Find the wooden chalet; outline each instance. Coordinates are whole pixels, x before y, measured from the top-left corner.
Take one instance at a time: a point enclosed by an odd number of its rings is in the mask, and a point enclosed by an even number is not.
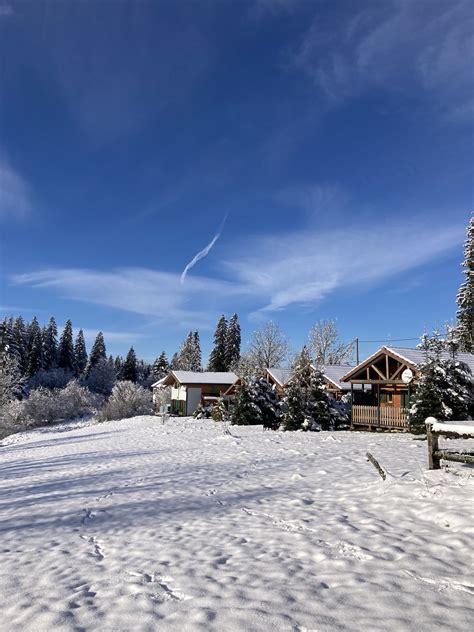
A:
[[[353,393],[355,387],[370,387],[370,391],[366,392],[363,403],[359,403],[352,397],[352,427],[366,426],[370,429],[380,428],[408,430],[408,410],[411,394],[416,387],[419,375],[418,365],[426,359],[423,351],[418,349],[398,348],[384,346],[343,376],[341,381],[349,383]],[[474,354],[459,353],[458,360],[464,362],[474,371]]]
[[[171,386],[171,414],[188,416],[193,414],[199,404],[208,405],[215,402],[226,394],[230,386],[234,384],[238,378],[233,372],[202,372],[180,371],[171,371],[166,377],[152,385],[153,390]]]

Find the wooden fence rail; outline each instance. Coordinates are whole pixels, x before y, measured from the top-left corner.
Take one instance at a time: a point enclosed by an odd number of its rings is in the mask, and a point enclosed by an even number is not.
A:
[[[407,409],[398,407],[380,407],[369,405],[352,405],[352,425],[365,425],[384,428],[401,429],[408,429],[407,413]]]
[[[433,418],[426,419],[428,451],[428,466],[430,470],[441,469],[441,460],[445,460],[470,464],[474,464],[474,452],[468,451],[441,449],[439,447],[439,438],[442,437],[453,439],[470,439],[474,438],[474,422],[450,422],[446,423],[440,422]]]

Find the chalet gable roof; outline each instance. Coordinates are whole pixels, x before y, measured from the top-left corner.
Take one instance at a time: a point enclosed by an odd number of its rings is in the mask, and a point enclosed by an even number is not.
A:
[[[166,377],[152,385],[152,387],[167,386],[171,385],[177,382],[182,385],[196,385],[201,384],[214,385],[231,385],[235,383],[238,378],[236,374],[232,372],[203,372],[181,371],[177,370],[175,371],[171,371]]]

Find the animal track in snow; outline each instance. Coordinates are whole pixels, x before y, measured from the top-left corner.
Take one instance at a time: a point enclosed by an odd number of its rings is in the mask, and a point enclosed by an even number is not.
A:
[[[424,577],[412,571],[404,570],[404,573],[416,581],[432,586],[437,592],[444,592],[452,590],[457,591],[465,592],[471,595],[474,595],[474,586],[466,585],[454,580],[446,578]]]
[[[334,544],[318,538],[314,541],[317,545],[331,550],[335,550],[339,556],[365,560],[373,559],[373,556],[365,552],[359,547],[343,541]],[[270,519],[275,526],[289,532],[296,533],[306,532],[312,534],[317,534],[316,530],[303,525],[284,520],[263,512],[255,512],[243,506],[242,511],[248,515]]]
[[[100,544],[98,539],[94,536],[90,536],[80,535],[80,538],[88,542],[93,547],[93,551],[91,554],[101,562],[105,557],[104,551]]]
[[[165,600],[185,601],[192,598],[177,590],[170,587],[171,578],[160,576],[153,572],[151,573],[152,574],[140,571],[125,571],[129,576],[137,578],[143,586],[144,585],[149,586],[153,591],[147,593],[148,597],[153,601],[161,602]],[[135,595],[139,595],[141,593],[135,593]],[[154,591],[156,587],[158,590]]]

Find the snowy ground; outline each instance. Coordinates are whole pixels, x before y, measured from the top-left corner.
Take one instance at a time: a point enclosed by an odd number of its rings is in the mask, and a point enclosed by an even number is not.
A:
[[[426,444],[407,435],[364,433],[264,433],[261,427],[233,427],[228,437],[214,421],[169,420],[164,427],[152,416],[60,430],[40,430],[6,438],[0,450],[1,565],[0,569],[1,631],[111,630],[295,631],[472,630],[474,585],[472,566],[474,471],[467,466],[453,466],[457,474],[444,471],[426,472]],[[385,483],[364,457],[368,449],[392,475]]]

